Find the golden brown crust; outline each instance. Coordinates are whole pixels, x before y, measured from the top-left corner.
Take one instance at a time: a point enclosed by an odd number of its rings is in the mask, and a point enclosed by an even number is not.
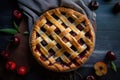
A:
[[[44,13],[43,14],[36,22],[33,28],[30,38],[30,43],[33,54],[40,64],[49,69],[54,71],[63,72],[72,70],[78,68],[84,64],[92,53],[94,48],[95,40],[95,34],[93,30],[93,28],[90,22],[86,16],[74,10],[66,8],[60,7],[48,11]],[[83,29],[82,30],[76,27],[79,25],[82,26]],[[83,40],[83,44],[80,44],[78,41],[82,39]],[[59,47],[55,45],[59,44],[61,46],[60,50]],[[51,49],[52,49],[52,53],[48,51]],[[48,36],[52,36],[53,40]],[[40,43],[44,40],[44,44]],[[63,22],[64,24],[68,27],[63,26]],[[72,20],[69,20],[69,18],[72,18]],[[70,47],[74,47],[75,49],[75,50],[72,48]],[[84,54],[81,58],[80,54],[81,55]],[[60,59],[60,61],[56,61],[59,59]]]

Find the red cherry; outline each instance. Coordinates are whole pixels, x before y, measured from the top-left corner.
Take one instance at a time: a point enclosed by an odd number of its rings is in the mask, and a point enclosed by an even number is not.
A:
[[[120,2],[118,2],[114,5],[113,10],[114,13],[119,13],[120,11]]]
[[[92,75],[88,75],[86,78],[86,80],[96,80],[94,76]]]
[[[13,12],[13,16],[17,19],[21,19],[22,17],[22,13],[18,10],[14,10]]]
[[[16,69],[16,63],[13,61],[8,61],[5,66],[7,70],[8,70],[12,71]]]
[[[116,59],[116,56],[114,52],[110,51],[108,51],[105,58],[110,61],[112,61]]]
[[[99,6],[99,3],[96,1],[91,1],[89,4],[89,8],[92,10],[97,10]]]
[[[19,66],[17,70],[18,75],[22,75],[22,76],[26,75],[27,71],[27,68],[24,66]]]
[[[20,43],[20,38],[16,36],[15,36],[11,38],[11,42],[13,45],[14,46],[18,46]]]
[[[4,50],[0,53],[0,54],[4,59],[8,59],[10,57],[10,53],[8,51]]]

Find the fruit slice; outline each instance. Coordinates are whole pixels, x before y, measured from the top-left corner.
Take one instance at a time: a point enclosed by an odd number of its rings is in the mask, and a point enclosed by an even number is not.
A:
[[[97,76],[102,76],[106,75],[108,71],[107,64],[103,63],[105,62],[100,61],[98,63],[97,61],[94,65],[95,72]]]

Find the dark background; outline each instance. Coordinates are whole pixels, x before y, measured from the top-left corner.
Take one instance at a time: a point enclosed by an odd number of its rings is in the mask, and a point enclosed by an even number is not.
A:
[[[13,26],[12,23],[12,11],[17,8],[18,8],[17,3],[15,0],[9,1],[11,0],[1,0],[0,3],[0,29],[3,28],[11,28]],[[4,49],[5,49],[6,45],[8,44],[8,40],[10,37],[10,35],[4,35],[0,33],[0,51]]]
[[[110,2],[105,2],[102,0],[98,0],[98,1],[100,4],[100,6],[98,10],[96,10],[97,18],[97,26],[96,41],[96,45],[94,53],[94,56],[91,57],[83,67],[77,70],[71,72],[65,73],[57,73],[49,71],[43,68],[39,65],[38,65],[36,61],[31,57],[32,61],[30,65],[31,68],[26,76],[19,76],[16,74],[8,72],[4,70],[2,70],[4,66],[3,67],[4,62],[2,61],[0,61],[0,76],[1,78],[5,78],[5,80],[81,80],[80,73],[82,76],[84,80],[86,76],[90,74],[92,74],[94,75],[93,65],[97,60],[94,60],[94,57],[98,57],[98,60],[103,60],[102,59],[102,57],[104,57],[103,53],[104,53],[109,50],[110,50],[114,51],[117,56],[117,60],[115,62],[117,66],[118,71],[117,73],[111,70],[111,69],[109,66],[108,74],[102,77],[97,77],[96,76],[97,80],[117,80],[119,79],[120,71],[120,14],[116,14],[112,13],[112,9],[116,2],[120,1],[120,0],[113,0]],[[12,14],[13,10],[18,8],[17,3],[15,0],[0,0],[0,28],[11,28],[13,27],[12,20],[13,22]],[[9,35],[0,33],[0,52],[5,49],[7,44],[9,43],[8,41],[11,37],[13,35]],[[92,64],[91,62],[92,60]]]

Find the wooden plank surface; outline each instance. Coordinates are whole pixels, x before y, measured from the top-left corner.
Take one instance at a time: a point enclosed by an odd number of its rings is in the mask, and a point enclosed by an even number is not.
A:
[[[112,13],[112,9],[116,2],[120,1],[120,0],[113,0],[110,2],[105,2],[102,0],[96,0],[100,3],[100,7],[95,11],[97,15],[96,20],[97,25],[96,38],[96,43],[95,50],[93,54],[83,67],[79,69],[74,72],[66,73],[62,74],[51,72],[47,71],[49,70],[44,70],[41,66],[37,64],[33,58],[30,64],[29,62],[30,67],[31,67],[29,72],[25,77],[21,77],[15,74],[16,73],[11,74],[8,72],[2,72],[4,67],[2,66],[2,69],[1,66],[2,64],[0,64],[0,77],[2,76],[8,79],[9,80],[16,79],[16,80],[20,79],[25,80],[81,80],[81,78],[76,74],[75,73],[76,71],[83,76],[84,79],[87,75],[94,73],[93,72],[93,66],[96,61],[102,61],[105,55],[105,54],[108,50],[112,50],[117,56],[117,60],[115,62],[117,66],[118,70],[117,74],[116,72],[115,74],[110,68],[108,74],[103,77],[98,78],[97,80],[115,80],[119,79],[120,71],[120,13],[116,15]],[[0,8],[0,15],[4,14],[4,16],[0,16],[1,19],[0,20],[0,28],[2,28],[2,26],[7,27],[13,27],[8,25],[11,25],[10,19],[11,19],[10,15],[12,14],[12,11],[5,8]],[[1,43],[0,47],[2,47],[6,45],[7,43],[7,39],[11,36],[6,35],[3,39],[3,35],[0,34],[0,41]],[[22,60],[21,65],[23,63],[27,64],[27,62],[24,62]],[[6,5],[2,5],[2,3],[0,3],[2,6],[3,7]],[[8,2],[7,5],[9,5]],[[17,59],[16,57],[15,61]],[[3,0],[6,1],[8,0]],[[11,8],[10,6],[9,8]],[[20,55],[20,52],[19,53]],[[71,77],[73,78],[70,78]]]
[[[95,11],[97,16],[96,19],[97,26],[96,37],[96,41],[95,50],[93,54],[90,58],[85,65],[86,66],[92,66],[96,61],[100,61],[103,60],[104,57],[107,51],[111,50],[112,51],[117,55],[117,60],[115,61],[118,68],[119,66],[120,68],[120,13],[118,14],[114,14],[112,11],[114,5],[118,2],[120,2],[120,0],[113,0],[109,2],[105,2],[102,0],[97,0],[100,4],[99,8]]]

